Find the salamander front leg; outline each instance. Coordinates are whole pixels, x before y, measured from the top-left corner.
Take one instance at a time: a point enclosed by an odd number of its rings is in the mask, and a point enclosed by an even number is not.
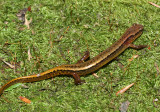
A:
[[[81,84],[85,83],[85,81],[80,79],[80,76],[76,73],[71,74],[73,75],[75,81],[75,85],[81,85]]]
[[[76,73],[71,74],[73,75],[75,83],[75,85],[79,85],[85,83],[85,81],[80,79],[80,76]],[[90,56],[90,52],[88,51],[86,51],[83,56],[77,63],[82,63],[86,61]]]
[[[90,52],[88,51],[87,50],[84,54],[84,56],[76,63],[82,63],[87,60],[90,56]]]
[[[134,49],[139,50],[147,47],[147,45],[139,45],[129,44],[129,48],[130,47]]]

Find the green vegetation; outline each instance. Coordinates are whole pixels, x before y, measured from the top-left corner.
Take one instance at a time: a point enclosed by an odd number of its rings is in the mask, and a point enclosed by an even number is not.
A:
[[[79,86],[75,86],[71,77],[57,77],[50,79],[32,83],[24,83],[25,86],[19,86],[4,93],[0,99],[0,111],[5,112],[9,111],[14,112],[18,111],[25,112],[51,112],[74,111],[79,112],[96,111],[119,111],[121,103],[128,100],[130,104],[127,110],[132,112],[151,111],[160,111],[160,72],[156,69],[160,68],[160,19],[160,9],[149,4],[148,5],[148,0],[125,1],[125,0],[48,0],[41,1],[37,0],[31,0],[26,2],[15,0],[1,0],[0,3],[0,54],[0,58],[13,65],[15,65],[16,69],[12,69],[6,65],[3,61],[0,61],[0,87],[10,80],[18,77],[41,73],[58,65],[74,63],[83,56],[84,51],[89,49],[91,58],[95,56],[107,48],[113,43],[120,38],[127,28],[131,26],[134,23],[138,23],[144,25],[144,31],[141,37],[134,42],[137,45],[141,44],[145,45],[149,45],[151,49],[145,49],[137,51],[132,49],[128,49],[118,57],[120,61],[113,61],[106,66],[95,72],[100,78],[96,78],[91,74],[81,78],[87,82],[84,84]],[[28,7],[31,6],[32,12],[27,11],[27,19],[33,18],[29,30],[16,16],[18,11]],[[116,96],[116,92],[135,81],[135,85],[128,90],[123,95]],[[27,104],[23,102],[17,97],[23,96],[31,100],[32,104]],[[128,60],[134,55],[139,55],[139,57],[130,62]],[[29,48],[32,57],[29,61],[28,57],[28,52]],[[119,63],[123,64],[126,71],[120,68]],[[153,100],[157,98],[159,100],[153,104]],[[156,0],[151,1],[160,5]]]

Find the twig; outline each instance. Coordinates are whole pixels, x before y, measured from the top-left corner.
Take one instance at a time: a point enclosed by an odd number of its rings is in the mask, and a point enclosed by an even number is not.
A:
[[[157,75],[159,75],[160,71],[158,66],[156,62],[154,65],[155,66],[157,71]]]
[[[7,62],[3,59],[1,59],[3,62],[11,68],[13,68],[11,69],[15,68],[15,66]]]
[[[124,93],[124,92],[134,85],[134,83],[133,83],[129,85],[120,90],[116,93],[116,95]]]
[[[32,57],[31,53],[30,52],[30,48],[28,48],[28,60],[30,61]]]
[[[95,73],[91,74],[96,78],[99,78],[99,76]]]
[[[150,2],[147,2],[150,4],[158,8],[160,8],[160,6],[154,3]]]

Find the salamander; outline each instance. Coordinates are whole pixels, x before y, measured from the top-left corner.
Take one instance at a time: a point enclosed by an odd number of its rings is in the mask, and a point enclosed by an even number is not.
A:
[[[78,85],[84,83],[85,81],[80,79],[80,76],[88,74],[93,72],[97,70],[115,58],[125,50],[130,47],[138,50],[141,49],[145,48],[148,46],[146,45],[138,45],[138,46],[131,43],[137,39],[143,32],[143,25],[138,24],[134,24],[129,28],[127,29],[125,33],[121,36],[119,40],[118,40],[108,48],[102,52],[98,55],[89,60],[87,60],[89,57],[89,51],[87,51],[83,57],[75,64],[67,64],[61,65],[38,74],[27,76],[16,78],[10,81],[1,87],[0,92],[0,96],[3,92],[3,91],[12,85],[16,83],[25,83],[38,81],[48,79],[56,76],[63,75],[69,75],[73,76],[76,85]]]

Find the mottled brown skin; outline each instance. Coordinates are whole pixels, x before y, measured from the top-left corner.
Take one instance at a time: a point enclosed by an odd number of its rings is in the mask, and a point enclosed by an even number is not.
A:
[[[121,36],[121,38],[110,47],[93,58],[87,61],[86,61],[89,57],[89,51],[87,51],[83,57],[75,64],[62,65],[51,69],[46,71],[39,74],[28,76],[20,77],[12,80],[7,83],[3,86],[1,87],[0,92],[0,96],[3,92],[3,91],[12,85],[16,83],[22,83],[33,82],[43,80],[60,75],[72,75],[75,80],[75,84],[78,85],[83,83],[86,81],[81,80],[80,77],[81,75],[85,75],[91,73],[95,71],[112,60],[120,54],[126,49],[129,47],[136,49],[141,49],[147,47],[146,45],[141,45],[137,46],[132,44],[132,42],[136,39],[142,34],[143,30],[143,26],[139,24],[134,24],[129,28],[127,29],[125,33]]]

